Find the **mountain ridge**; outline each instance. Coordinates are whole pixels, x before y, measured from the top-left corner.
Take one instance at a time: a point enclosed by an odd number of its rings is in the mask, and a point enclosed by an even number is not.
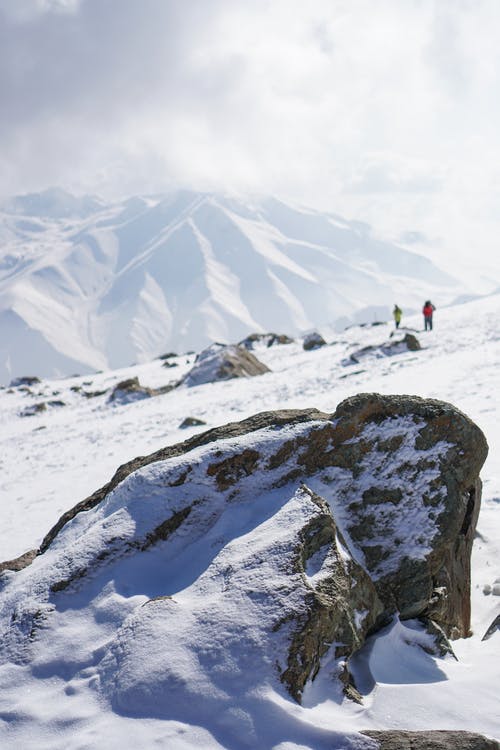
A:
[[[0,345],[0,382],[30,371],[43,376],[66,375],[77,370],[82,373],[149,360],[167,350],[200,349],[215,340],[231,343],[253,331],[282,330],[293,335],[320,325],[341,326],[388,315],[395,298],[407,309],[417,309],[427,295],[449,302],[460,292],[459,283],[424,257],[373,237],[367,224],[346,221],[334,214],[292,207],[272,197],[247,202],[220,194],[180,191],[165,196],[135,197],[109,205],[90,196],[79,199],[58,190],[5,201],[0,208],[3,240],[0,252],[0,322],[3,333]],[[29,355],[33,335],[39,340],[45,356]]]

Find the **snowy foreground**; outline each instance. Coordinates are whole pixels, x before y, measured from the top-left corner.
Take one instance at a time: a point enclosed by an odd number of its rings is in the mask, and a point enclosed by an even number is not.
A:
[[[0,665],[0,747],[46,750],[96,748],[231,748],[260,747],[278,750],[333,748],[372,748],[373,743],[352,733],[371,728],[464,729],[499,738],[498,686],[500,679],[498,660],[499,631],[483,642],[482,636],[500,611],[500,428],[496,399],[500,361],[500,295],[437,311],[434,332],[415,332],[424,349],[388,357],[370,355],[348,365],[349,354],[365,346],[387,343],[392,326],[352,328],[341,334],[322,331],[330,345],[313,352],[303,352],[301,342],[254,351],[272,372],[254,378],[185,387],[152,398],[126,403],[108,403],[110,388],[126,378],[138,376],[141,384],[155,389],[180,378],[192,367],[193,354],[169,359],[178,366],[165,368],[162,360],[112,372],[33,384],[30,393],[20,388],[0,390],[2,535],[0,560],[11,559],[38,545],[60,515],[109,480],[119,464],[182,440],[209,427],[225,424],[267,409],[315,407],[329,413],[346,397],[360,392],[403,393],[448,400],[471,417],[485,433],[491,450],[483,470],[483,501],[473,553],[472,608],[472,637],[452,644],[458,659],[433,657],[414,645],[425,637],[410,623],[397,620],[362,649],[359,661],[367,663],[376,683],[364,687],[364,705],[353,704],[332,688],[327,667],[305,691],[302,707],[281,692],[259,687],[234,709],[230,708],[231,676],[220,677],[223,697],[213,696],[213,713],[224,707],[223,716],[201,717],[196,701],[175,704],[184,687],[170,685],[173,720],[156,717],[147,699],[147,683],[157,664],[155,654],[145,655],[141,700],[134,717],[132,693],[126,711],[112,710],[103,690],[111,670],[102,658],[126,610],[130,615],[128,626],[139,654],[141,641],[139,610],[146,600],[140,571],[132,570],[128,587],[93,590],[91,600],[73,595],[70,608],[52,614],[34,661]],[[192,657],[175,646],[189,623],[178,617],[172,634],[172,662],[164,669],[178,669],[183,680],[194,685],[198,677]],[[183,557],[178,576],[186,584],[180,598],[204,595],[200,581],[193,586],[200,562]],[[150,567],[143,571],[150,595],[166,572]],[[200,639],[199,654],[211,659],[209,632]],[[182,429],[178,426],[189,416],[203,420],[207,425]],[[48,409],[32,416],[19,416],[43,400]],[[421,328],[420,317],[402,321],[409,328]],[[25,575],[7,573],[9,581]],[[109,684],[108,696],[120,688]],[[258,726],[259,745],[252,739]],[[85,398],[84,393],[108,392]],[[26,598],[37,594],[25,589]],[[255,669],[249,653],[249,670]]]

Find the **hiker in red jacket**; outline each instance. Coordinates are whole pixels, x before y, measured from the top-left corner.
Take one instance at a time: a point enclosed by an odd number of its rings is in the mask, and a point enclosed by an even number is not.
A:
[[[428,299],[425,303],[422,311],[424,316],[424,322],[425,330],[432,330],[433,326],[432,321],[433,317],[433,313],[436,308]]]

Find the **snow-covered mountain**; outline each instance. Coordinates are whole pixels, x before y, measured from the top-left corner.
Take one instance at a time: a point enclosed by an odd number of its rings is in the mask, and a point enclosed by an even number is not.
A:
[[[84,373],[146,361],[166,351],[199,350],[212,341],[233,342],[254,331],[278,330],[292,334],[326,324],[341,327],[349,322],[387,318],[395,300],[408,312],[419,308],[424,298],[431,297],[441,305],[452,300],[462,290],[458,283],[426,258],[375,238],[366,224],[346,221],[335,215],[291,207],[275,199],[246,202],[225,196],[184,191],[166,196],[138,197],[109,205],[91,196],[77,198],[55,188],[43,193],[12,198],[0,205],[0,383],[25,373],[48,376]]]

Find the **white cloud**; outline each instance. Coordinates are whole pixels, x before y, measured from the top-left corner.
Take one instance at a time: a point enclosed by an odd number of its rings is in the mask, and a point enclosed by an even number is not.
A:
[[[3,114],[0,125],[0,193],[9,194],[53,184],[108,193],[157,190],[174,185],[273,192],[370,220],[387,232],[418,231],[442,239],[443,246],[468,252],[471,243],[454,239],[474,235],[474,227],[498,186],[500,103],[497,96],[500,72],[500,4],[490,0],[322,0],[139,0],[0,0],[0,92]],[[481,232],[483,246],[496,249],[496,218],[491,210]]]

